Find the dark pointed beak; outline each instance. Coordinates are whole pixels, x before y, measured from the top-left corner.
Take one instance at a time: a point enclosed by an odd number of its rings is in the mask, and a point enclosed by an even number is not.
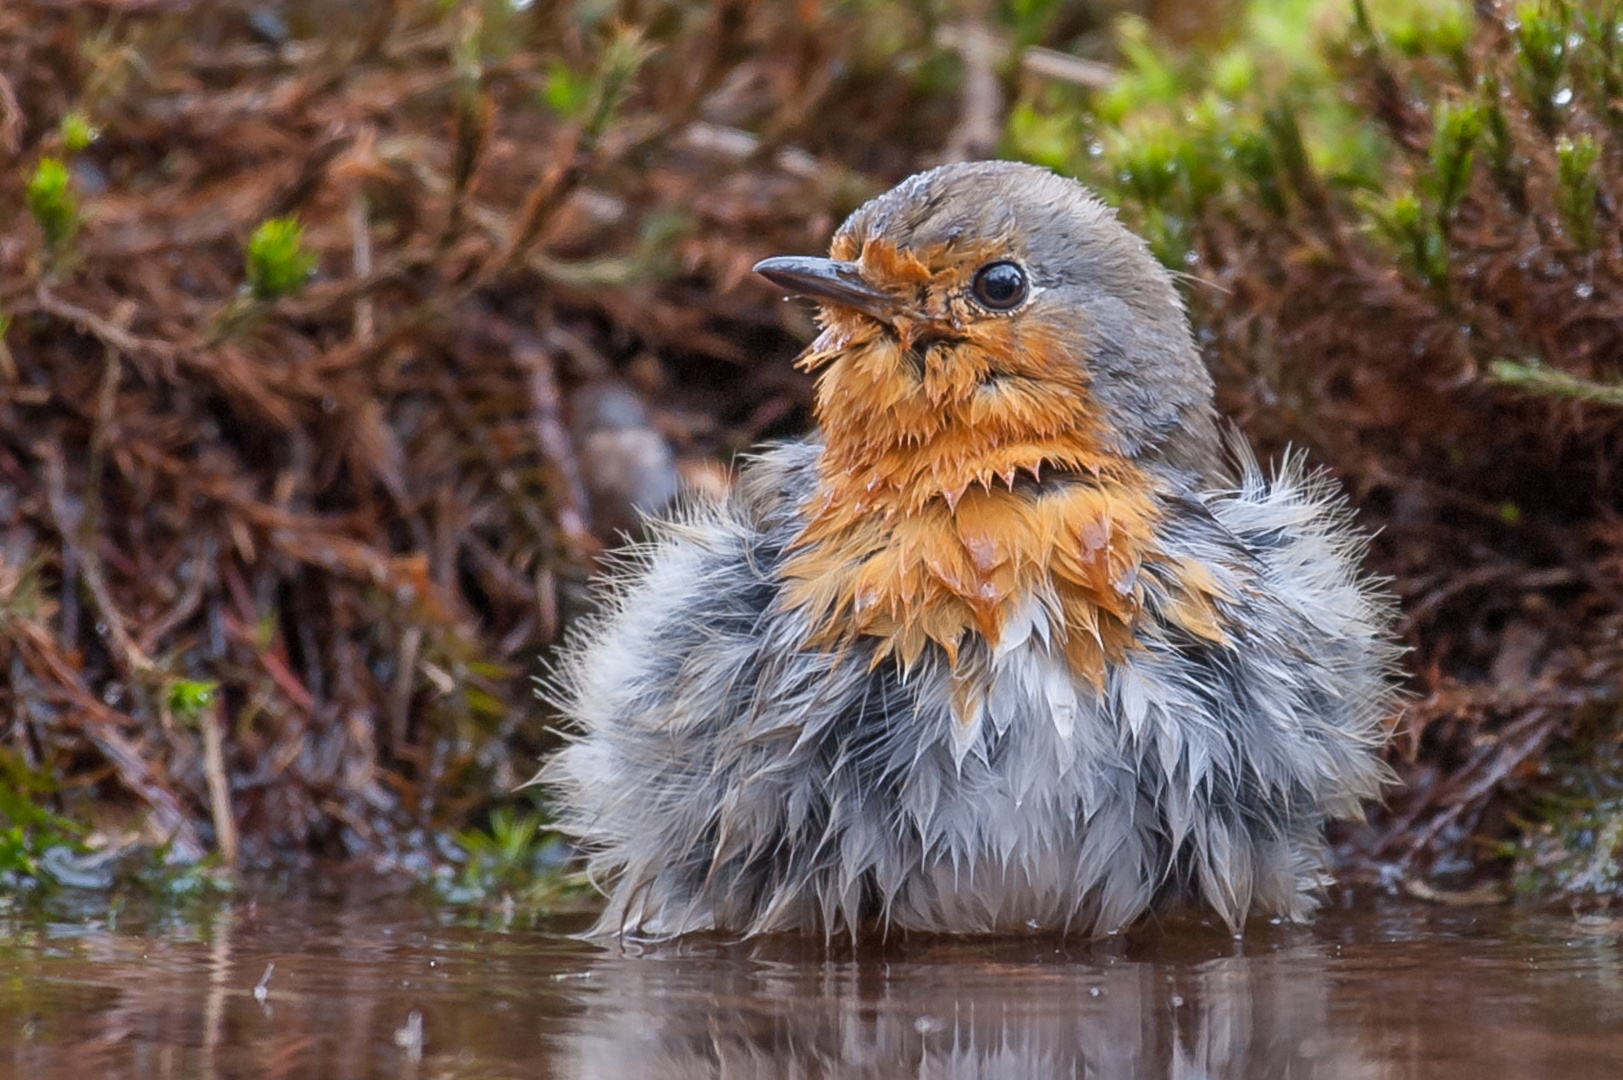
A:
[[[869,284],[856,264],[821,257],[785,256],[765,259],[755,265],[754,271],[795,295],[808,297],[823,303],[842,306],[882,319],[889,319],[898,310],[897,298]]]

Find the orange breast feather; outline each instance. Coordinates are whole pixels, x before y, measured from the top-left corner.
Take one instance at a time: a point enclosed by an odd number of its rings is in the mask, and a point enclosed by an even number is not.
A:
[[[906,671],[934,642],[958,670],[963,649],[975,634],[996,650],[1011,623],[1025,628],[1031,604],[1042,606],[1052,640],[1079,678],[1101,687],[1106,665],[1131,650],[1152,589],[1165,619],[1200,638],[1222,640],[1217,586],[1205,568],[1173,561],[1156,544],[1158,483],[1144,470],[1104,448],[1090,409],[1085,375],[1030,330],[1021,337],[1008,321],[974,324],[954,339],[934,342],[886,332],[870,321],[835,314],[801,363],[823,369],[817,405],[825,438],[819,487],[786,567],[787,602],[813,618],[818,644],[834,649],[859,637],[877,638],[875,663],[891,658]],[[1066,474],[1064,483],[1034,483],[1057,472]]]

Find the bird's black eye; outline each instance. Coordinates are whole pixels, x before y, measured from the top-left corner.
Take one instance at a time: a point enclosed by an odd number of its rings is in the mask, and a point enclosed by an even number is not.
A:
[[[996,261],[983,266],[976,272],[971,285],[972,296],[983,306],[994,311],[1008,311],[1020,305],[1028,294],[1028,279],[1023,267],[1011,261]]]

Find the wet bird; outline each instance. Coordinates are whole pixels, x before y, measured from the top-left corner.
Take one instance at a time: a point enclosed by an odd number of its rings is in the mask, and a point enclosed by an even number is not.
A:
[[[771,257],[755,268],[771,282],[819,304],[821,332],[798,362],[818,375],[813,436],[764,449],[743,465],[733,494],[659,519],[603,583],[603,607],[564,645],[547,693],[575,734],[539,775],[609,898],[598,931],[659,938],[700,931],[854,933],[870,928],[956,933],[1115,933],[1164,900],[1201,901],[1237,932],[1251,912],[1306,920],[1324,883],[1324,824],[1360,816],[1386,775],[1378,759],[1394,666],[1388,598],[1358,567],[1364,543],[1333,484],[1292,457],[1269,475],[1224,431],[1171,274],[1077,182],[1029,165],[992,162],[946,166],[915,176],[856,210],[835,235],[830,258]]]

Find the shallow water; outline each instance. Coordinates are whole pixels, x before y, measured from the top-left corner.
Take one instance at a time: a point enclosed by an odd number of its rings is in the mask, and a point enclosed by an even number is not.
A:
[[[1203,925],[1149,927],[1129,940],[1091,944],[1028,940],[973,943],[914,939],[860,947],[773,941],[744,945],[697,942],[637,950],[598,948],[546,930],[456,925],[447,915],[400,900],[238,902],[203,916],[119,915],[113,927],[94,910],[47,921],[0,913],[0,1076],[37,1078],[146,1077],[916,1077],[1558,1078],[1623,1077],[1623,922],[1523,914],[1501,908],[1443,908],[1377,898],[1338,906],[1311,928],[1260,926],[1239,943]],[[254,991],[273,962],[261,1001]]]

